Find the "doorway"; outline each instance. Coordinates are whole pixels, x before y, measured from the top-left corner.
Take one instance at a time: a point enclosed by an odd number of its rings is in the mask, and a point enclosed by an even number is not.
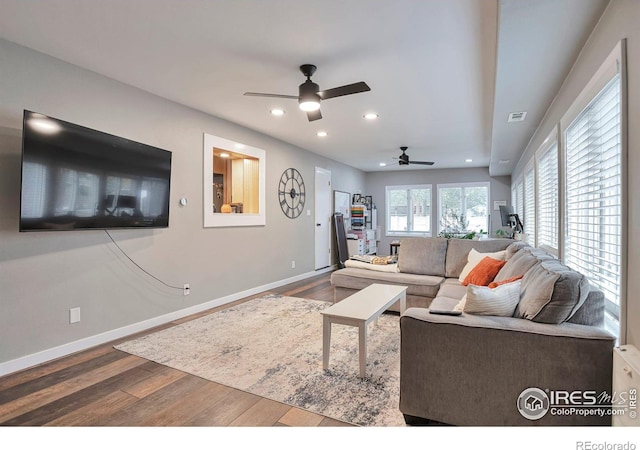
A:
[[[332,208],[331,201],[331,171],[317,167],[315,169],[315,270],[323,269],[330,266],[331,262],[331,212]]]

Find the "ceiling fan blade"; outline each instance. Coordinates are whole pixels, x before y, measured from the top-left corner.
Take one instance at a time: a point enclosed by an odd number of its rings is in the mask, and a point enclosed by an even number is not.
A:
[[[427,165],[433,165],[434,163],[435,162],[418,161],[409,161],[409,164]]]
[[[307,115],[309,122],[321,119],[322,117],[320,109],[319,109],[315,111],[311,111],[307,112]]]
[[[277,98],[298,99],[298,96],[285,95],[281,94],[258,93],[252,92],[245,92],[244,95],[247,96],[268,97],[273,98]]]
[[[360,82],[351,84],[322,91],[318,92],[318,95],[324,100],[341,96],[354,94],[364,92],[370,91],[371,90],[368,85],[364,82]]]

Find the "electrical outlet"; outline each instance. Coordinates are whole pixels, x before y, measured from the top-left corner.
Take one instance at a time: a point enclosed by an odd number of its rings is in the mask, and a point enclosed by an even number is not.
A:
[[[291,264],[291,268],[294,269],[295,269],[296,265],[296,264],[295,260],[292,260]]]
[[[189,284],[184,284],[183,289],[183,295],[186,296],[190,294],[190,288]]]

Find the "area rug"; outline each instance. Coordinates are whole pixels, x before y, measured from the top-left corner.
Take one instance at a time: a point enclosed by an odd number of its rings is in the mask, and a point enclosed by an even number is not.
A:
[[[399,316],[385,313],[368,327],[367,378],[359,379],[358,350],[358,333],[356,327],[333,324],[329,370],[322,370],[322,310],[331,305],[326,302],[274,295],[260,298],[118,345],[115,348],[215,382],[339,420],[362,426],[404,426],[404,421],[399,409],[399,389],[400,343]]]

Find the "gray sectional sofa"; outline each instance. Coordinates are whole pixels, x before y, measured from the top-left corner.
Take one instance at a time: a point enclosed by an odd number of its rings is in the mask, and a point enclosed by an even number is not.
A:
[[[514,241],[509,239],[477,240],[434,238],[407,238],[401,240],[397,263],[399,271],[395,273],[383,272],[362,268],[348,267],[333,272],[331,276],[331,283],[334,288],[334,302],[337,302],[374,283],[380,283],[407,286],[407,307],[420,307],[427,308],[439,293],[442,287],[457,279],[467,262],[468,253],[472,248],[482,253],[489,253],[506,249]],[[400,312],[397,304],[392,306],[390,310]]]
[[[531,425],[611,425],[611,417],[606,415],[562,414],[568,408],[555,408],[533,421],[518,410],[521,394],[532,387],[548,394],[564,391],[580,393],[586,391],[611,394],[613,350],[616,338],[604,329],[604,297],[602,292],[591,290],[587,278],[564,265],[550,254],[522,243],[505,240],[470,241],[429,238],[413,238],[401,241],[398,266],[401,273],[378,273],[372,270],[347,268],[336,271],[332,276],[337,301],[368,283],[406,284],[411,302],[400,320],[401,344],[400,409],[409,424],[446,424],[466,426]],[[468,290],[457,281],[471,247],[484,254],[504,249],[506,262],[494,280],[499,281],[523,274],[519,302],[511,318],[463,313],[459,316],[431,314],[429,309],[452,310]]]

